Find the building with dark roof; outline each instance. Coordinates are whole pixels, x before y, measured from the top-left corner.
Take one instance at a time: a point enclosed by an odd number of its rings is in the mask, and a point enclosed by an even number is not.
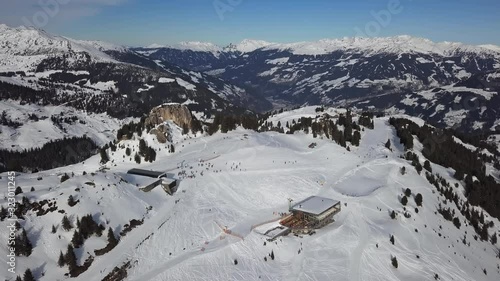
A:
[[[134,169],[131,169],[126,173],[130,174],[148,177],[155,178],[160,178],[166,176],[166,172],[157,171],[141,169],[133,168]]]
[[[165,172],[156,171],[140,169],[133,168],[128,171],[127,174],[122,177],[128,182],[135,185],[145,192],[149,192],[159,185],[161,185],[165,192],[169,194],[169,195],[173,195],[177,189],[178,184],[178,180],[174,179],[172,174],[168,174]]]

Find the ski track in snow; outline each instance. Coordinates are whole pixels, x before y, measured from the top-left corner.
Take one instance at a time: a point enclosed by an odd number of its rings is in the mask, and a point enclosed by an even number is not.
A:
[[[458,242],[464,229],[473,234],[472,228],[464,226],[457,233],[453,225],[433,213],[439,201],[432,192],[433,187],[404,160],[398,157],[404,152],[386,118],[375,119],[375,130],[365,130],[359,147],[351,147],[351,153],[330,141],[299,133],[292,136],[269,132],[260,134],[240,129],[226,134],[219,134],[176,142],[176,154],[158,154],[156,163],[125,163],[97,175],[104,184],[132,167],[160,170],[184,162],[186,171],[196,171],[197,178],[183,180],[174,196],[166,196],[160,189],[147,193],[139,192],[130,186],[118,183],[117,188],[103,189],[103,193],[89,199],[101,203],[94,207],[98,212],[111,210],[99,208],[124,199],[134,203],[119,212],[126,212],[133,207],[140,211],[149,205],[155,205],[151,212],[145,214],[144,224],[128,233],[113,250],[104,256],[96,257],[92,266],[75,280],[100,280],[115,268],[130,260],[132,268],[128,270],[128,280],[331,280],[333,275],[337,280],[408,280],[412,281],[433,280],[435,272],[444,280],[498,280],[491,246],[468,237],[471,243],[471,249]],[[262,234],[279,218],[275,213],[287,211],[289,197],[296,201],[311,195],[320,195],[342,201],[342,210],[335,218],[335,222],[319,230],[312,236],[297,237],[290,235],[264,245],[265,238]],[[21,185],[34,186],[41,198],[52,198],[57,194],[72,191],[75,185],[94,179],[92,175],[78,176],[60,185],[58,176],[62,173],[98,170],[100,157],[96,156],[79,164],[40,173],[45,180],[39,182],[36,175],[19,175],[18,180]],[[46,275],[41,281],[61,279],[64,273],[55,263],[61,246],[70,241],[72,232],[59,232],[63,237],[59,240],[52,235],[36,240],[34,256],[49,256]],[[414,201],[411,197],[406,210],[412,214],[411,218],[404,218],[399,197],[407,187],[424,195],[424,204],[418,214],[413,213]],[[44,217],[30,217],[31,230],[39,231],[48,225]],[[118,232],[131,217],[129,212],[119,225],[111,225]],[[397,256],[399,264],[397,271],[390,263],[390,255]],[[272,250],[277,258],[273,261],[262,261]],[[81,212],[89,211],[81,202],[75,209]],[[225,234],[218,224],[241,237]],[[392,152],[383,146],[387,139],[391,140]],[[399,214],[394,221],[388,215],[392,209]],[[405,164],[408,174],[401,176],[399,170]],[[395,235],[395,246],[389,242],[390,235]],[[307,147],[312,142],[318,142],[314,150]],[[487,277],[482,272],[482,266],[489,268]],[[440,232],[450,238],[438,237],[435,231]],[[48,186],[56,186],[55,190],[49,192]],[[172,172],[177,173],[181,169],[173,167]],[[114,159],[121,159],[118,152]],[[232,263],[237,257],[238,265]]]

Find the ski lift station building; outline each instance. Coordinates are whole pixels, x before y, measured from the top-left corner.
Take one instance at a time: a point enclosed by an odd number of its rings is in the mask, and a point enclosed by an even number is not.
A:
[[[314,229],[315,228],[320,228],[333,221],[333,216],[341,211],[341,202],[333,199],[317,196],[311,196],[290,206],[291,215],[283,220],[282,220],[281,224],[293,229],[302,228]]]
[[[176,191],[178,183],[176,179],[174,179],[172,174],[169,174],[165,172],[140,169],[135,168],[130,170],[123,177],[128,182],[140,187],[141,190],[145,192],[149,192],[157,186],[162,186],[165,192],[171,195]]]

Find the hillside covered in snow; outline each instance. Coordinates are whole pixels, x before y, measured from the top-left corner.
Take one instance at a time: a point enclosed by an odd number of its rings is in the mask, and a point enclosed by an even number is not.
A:
[[[482,202],[471,204],[475,193],[469,187],[482,189],[488,181],[483,178],[484,174],[499,183],[498,154],[490,152],[491,148],[462,138],[438,138],[434,147],[421,137],[434,132],[421,119],[402,115],[376,117],[344,109],[312,106],[267,115],[259,121],[257,130],[244,129],[251,121],[244,119],[233,127],[229,117],[216,117],[209,133],[196,133],[182,128],[192,121],[187,117],[155,121],[151,114],[143,124],[159,131],[162,125],[170,137],[163,141],[137,125],[121,128],[121,137],[105,150],[107,158],[104,162],[102,153],[70,166],[34,173],[15,173],[15,185],[20,187],[15,197],[23,205],[17,214],[19,224],[16,233],[22,242],[24,228],[31,249],[17,257],[16,274],[20,275],[29,268],[37,280],[349,280],[498,280],[500,276],[500,257],[497,239],[500,232],[497,209]],[[276,227],[283,213],[287,213],[290,201],[297,202],[314,194],[341,201],[342,209],[332,223],[310,235],[287,235],[270,242],[267,232]],[[487,169],[472,175],[464,163],[461,177],[445,160],[441,165],[428,160],[442,161],[431,152],[443,149],[439,144],[449,141],[468,150],[486,163]],[[171,196],[158,186],[148,193],[140,189],[144,182],[126,172],[133,167],[165,172],[178,181],[177,191]],[[135,162],[132,156],[144,149],[141,139],[156,152],[152,163],[141,156]],[[9,221],[2,210],[1,235],[7,238]],[[2,266],[0,275],[12,281],[17,277]],[[404,131],[396,120],[408,120],[412,131]],[[4,192],[0,204],[6,209],[8,192]],[[0,242],[1,251],[7,251],[6,238]],[[2,172],[1,179],[8,179],[10,175]],[[491,191],[491,198],[499,195]]]

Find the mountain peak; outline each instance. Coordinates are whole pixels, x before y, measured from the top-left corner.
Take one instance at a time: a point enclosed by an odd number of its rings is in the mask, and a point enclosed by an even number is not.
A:
[[[270,45],[275,44],[276,43],[271,43],[263,40],[245,39],[235,46],[235,49],[243,53],[251,52],[256,50]]]
[[[154,43],[152,44],[151,44],[147,46],[146,47],[146,48],[151,49],[156,49],[168,47],[166,45],[156,44],[158,43]]]
[[[290,43],[277,43],[253,39],[245,39],[237,44],[230,44],[223,48],[212,43],[195,41],[191,42],[183,42],[170,46],[165,46],[157,44],[153,44],[147,47],[152,49],[161,48],[171,48],[183,50],[189,50],[201,52],[210,52],[217,56],[220,52],[232,52],[249,53],[259,49],[274,50],[287,50],[298,55],[321,55],[330,53],[341,50],[346,50],[361,51],[369,53],[413,53],[447,55],[452,55],[458,52],[468,52],[486,55],[500,56],[500,46],[490,45],[469,45],[457,42],[435,42],[425,38],[409,36],[405,34],[389,37],[357,37],[327,38],[314,41],[306,41]]]
[[[0,27],[0,54],[4,55],[3,59],[0,63],[0,68],[11,71],[22,69],[30,69],[35,61],[37,62],[51,56],[65,54],[75,52],[79,53],[84,52],[88,54],[96,61],[115,61],[102,51],[113,49],[118,49],[123,50],[124,47],[119,47],[115,45],[107,43],[95,41],[86,41],[76,40],[51,34],[41,29],[33,27],[26,27],[22,26],[13,28],[3,24]],[[24,65],[17,62],[13,59],[18,56],[30,56],[34,61],[26,60]]]
[[[480,45],[478,46],[489,50],[490,50],[500,53],[500,46],[490,44],[486,44],[484,45]]]
[[[457,52],[472,52],[480,54],[484,54],[500,56],[500,53],[490,46],[486,48],[481,46],[476,46],[455,42],[434,42],[428,39],[403,35],[389,37],[346,37],[339,39],[323,39],[316,41],[303,42],[280,44],[270,44],[263,47],[266,49],[274,49],[287,50],[295,54],[302,55],[321,55],[331,53],[336,51],[355,50],[370,53],[419,53],[428,54],[451,55]]]
[[[212,43],[206,42],[192,41],[188,41],[190,42],[180,42],[179,44],[172,46],[175,48],[183,50],[188,50],[204,52],[218,53],[222,51],[222,48]]]

